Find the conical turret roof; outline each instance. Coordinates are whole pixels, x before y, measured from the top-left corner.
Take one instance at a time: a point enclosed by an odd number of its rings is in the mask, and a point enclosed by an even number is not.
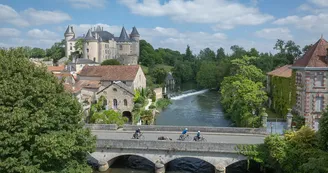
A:
[[[97,40],[92,36],[92,32],[91,29],[89,29],[85,37],[85,40]]]
[[[71,26],[69,25],[66,30],[65,33],[65,35],[70,34],[75,34],[73,30],[73,26]]]
[[[129,42],[130,40],[129,36],[128,36],[124,27],[123,26],[120,36],[117,41],[120,42]]]
[[[131,36],[140,36],[140,35],[137,30],[136,27],[133,27],[133,29],[131,33]]]

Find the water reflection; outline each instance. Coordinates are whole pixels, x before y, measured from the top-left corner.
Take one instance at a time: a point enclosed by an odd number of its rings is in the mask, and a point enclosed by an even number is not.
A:
[[[193,158],[179,158],[181,159],[176,159],[166,164],[166,172],[169,173],[215,173],[215,169],[214,166],[205,161],[199,159]]]

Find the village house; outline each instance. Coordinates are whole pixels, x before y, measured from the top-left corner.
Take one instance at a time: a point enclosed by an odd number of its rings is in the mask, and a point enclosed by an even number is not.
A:
[[[319,125],[319,120],[324,109],[327,105],[328,93],[328,84],[327,80],[328,74],[328,56],[327,52],[328,46],[328,42],[321,37],[306,53],[291,66],[291,69],[295,72],[296,94],[296,103],[295,108],[298,113],[305,118],[305,123],[309,126],[318,131]]]
[[[269,103],[270,107],[277,112],[286,112],[287,107],[292,109],[305,119],[305,124],[315,130],[319,130],[319,120],[328,102],[328,84],[327,80],[328,74],[328,43],[325,39],[321,38],[302,56],[302,57],[296,60],[294,64],[285,66],[278,68],[273,71],[268,73],[267,88],[269,95]]]
[[[112,109],[120,112],[131,119],[131,113],[134,106],[134,90],[144,88],[146,88],[146,79],[144,73],[139,65],[132,65],[94,66],[90,66],[86,65],[80,72],[77,76],[75,85],[65,85],[65,88],[76,96],[80,103],[81,103],[85,106],[90,105],[94,102],[98,100],[101,96],[105,96],[105,101],[106,109]]]
[[[74,73],[78,73],[82,70],[84,66],[88,65],[89,66],[99,66],[100,64],[91,60],[82,58],[73,58],[73,61],[68,63],[66,66],[66,70],[67,70]]]

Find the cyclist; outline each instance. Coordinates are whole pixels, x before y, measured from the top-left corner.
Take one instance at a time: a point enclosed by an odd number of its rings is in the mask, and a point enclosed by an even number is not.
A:
[[[134,138],[135,137],[137,139],[138,139],[141,133],[141,131],[139,127],[135,132]]]
[[[199,139],[200,141],[200,131],[198,131],[196,136],[198,141]]]

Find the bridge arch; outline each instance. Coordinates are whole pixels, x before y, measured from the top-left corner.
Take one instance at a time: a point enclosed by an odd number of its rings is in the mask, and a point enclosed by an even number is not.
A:
[[[114,157],[113,157],[109,160],[107,162],[110,168],[111,167],[120,167],[137,169],[142,170],[153,170],[155,166],[155,164],[153,161],[146,157],[136,154],[121,154],[123,155],[118,155]]]
[[[175,171],[194,172],[202,172],[215,173],[215,165],[206,159],[199,158],[195,157],[191,157],[185,156],[187,157],[178,157],[171,159],[167,160],[165,164],[166,170],[167,171]]]
[[[237,171],[235,170],[241,170],[249,172],[257,172],[262,171],[262,169],[261,164],[255,161],[256,160],[247,159],[243,159],[226,166],[226,173],[232,173]]]

